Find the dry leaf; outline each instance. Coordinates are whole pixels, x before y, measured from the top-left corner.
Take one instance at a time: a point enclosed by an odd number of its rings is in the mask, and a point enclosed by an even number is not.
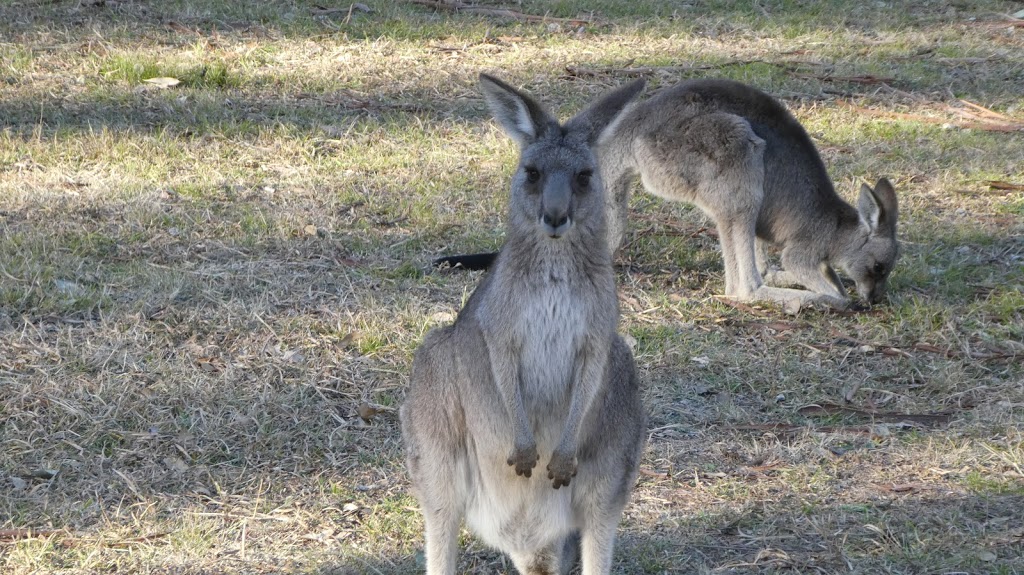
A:
[[[361,402],[358,407],[358,414],[366,423],[370,423],[372,418],[378,414],[380,411],[369,404],[365,402]]]
[[[49,480],[54,478],[58,474],[59,470],[43,469],[38,469],[31,472],[30,474],[32,477],[44,480]]]
[[[189,467],[184,461],[177,457],[173,456],[168,456],[163,459],[163,462],[168,469],[177,474],[182,474],[188,471]]]
[[[153,78],[145,79],[143,82],[162,88],[168,88],[176,86],[182,82],[179,79],[171,77],[155,77]]]
[[[204,357],[200,357],[196,361],[201,370],[207,373],[214,373],[219,371],[220,369],[216,362],[216,358]]]

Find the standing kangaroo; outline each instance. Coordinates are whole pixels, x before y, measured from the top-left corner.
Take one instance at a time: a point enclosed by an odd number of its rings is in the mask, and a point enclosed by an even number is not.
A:
[[[512,181],[507,239],[499,255],[452,325],[430,331],[415,354],[410,388],[400,413],[410,475],[425,518],[427,574],[448,575],[455,573],[458,534],[463,517],[471,530],[485,542],[507,553],[520,573],[532,575],[558,575],[568,572],[578,552],[584,575],[608,574],[617,526],[637,471],[645,423],[632,354],[616,332],[618,309],[614,276],[606,239],[606,205],[593,145],[617,123],[623,109],[643,86],[639,81],[610,93],[562,126],[533,99],[491,76],[480,75],[481,88],[496,120],[520,146],[520,163]],[[548,481],[530,477],[538,461],[545,465]]]
[[[850,303],[834,267],[838,267],[854,280],[859,297],[877,303],[885,294],[886,282],[898,255],[896,232],[898,211],[896,194],[888,180],[880,179],[874,188],[862,185],[857,210],[839,197],[808,134],[779,101],[752,87],[729,80],[691,80],[666,89],[627,112],[612,135],[604,139],[599,149],[599,162],[608,191],[609,230],[607,237],[612,253],[620,248],[625,233],[628,198],[637,175],[648,192],[663,198],[696,204],[717,223],[725,267],[726,295],[745,300],[771,300],[795,307],[814,303],[844,308]],[[440,258],[437,263],[462,264],[466,267],[487,267],[487,254]],[[780,247],[782,270],[768,270],[767,243]],[[802,285],[806,290],[784,289],[791,285]]]

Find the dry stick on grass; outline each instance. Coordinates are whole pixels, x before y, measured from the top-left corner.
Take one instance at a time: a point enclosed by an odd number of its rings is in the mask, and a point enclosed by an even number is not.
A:
[[[554,23],[562,23],[574,25],[586,25],[593,24],[593,20],[574,18],[558,18],[528,14],[505,8],[491,8],[472,5],[459,2],[448,2],[437,0],[408,0],[412,3],[437,9],[455,12],[464,12],[497,17],[511,18],[517,20],[527,22]]]
[[[1007,20],[991,21],[977,21],[973,22],[974,25],[992,28],[1002,28],[1007,27],[1020,28],[1024,28],[1024,19],[1018,19],[1007,17]]]
[[[124,547],[129,545],[147,543],[153,540],[168,536],[171,532],[160,532],[153,534],[125,539],[111,540],[69,537],[60,538],[58,544],[66,548],[87,544],[115,548]],[[66,530],[60,530],[23,528],[25,529],[10,529],[0,530],[0,543],[11,543],[22,540],[63,535],[70,535]]]
[[[947,107],[947,109],[964,117],[967,121],[959,121],[936,117],[866,108],[851,103],[843,100],[837,100],[839,105],[866,115],[894,119],[900,119],[918,122],[937,124],[950,124],[965,129],[973,129],[997,132],[1015,132],[1024,131],[1024,121],[1019,120],[996,114],[1002,118],[996,118],[990,115],[974,113],[960,108]],[[971,106],[981,107],[970,103]]]
[[[875,85],[891,83],[895,79],[870,75],[852,76],[837,76],[829,74],[817,74],[799,70],[798,66],[823,66],[824,64],[817,62],[798,61],[786,62],[774,62],[762,59],[748,59],[744,60],[734,60],[713,64],[696,65],[652,66],[632,67],[633,59],[621,66],[596,68],[568,65],[566,71],[570,77],[588,77],[607,76],[640,77],[658,74],[670,75],[723,68],[728,66],[745,65],[759,63],[782,68],[785,72],[793,77],[833,82],[842,82]]]
[[[733,308],[747,313],[753,315],[761,317],[770,317],[775,314],[771,311],[752,306],[735,300],[727,296],[715,295],[713,297],[716,301]]]
[[[1017,353],[993,352],[989,353],[975,352],[964,353],[950,348],[941,348],[927,343],[917,342],[909,348],[915,351],[938,354],[951,359],[955,358],[981,360],[1013,359],[1017,357]],[[843,333],[836,330],[830,330],[831,334],[842,339],[850,345],[863,348],[872,348],[882,355],[892,357],[913,357],[913,355],[903,349],[893,346],[882,344],[869,343],[852,339]],[[836,344],[809,344],[812,348],[821,351],[828,351]],[[871,313],[867,311],[861,313]]]
[[[690,66],[683,65],[671,66],[649,66],[631,67],[633,60],[626,62],[623,66],[594,68],[581,66],[568,65],[564,68],[570,77],[586,77],[609,76],[636,77],[649,76],[657,74],[674,74],[715,69],[736,65],[743,65],[755,63],[762,63],[782,66],[786,64],[777,64],[760,59],[751,60],[737,60],[713,64]]]
[[[1024,191],[1024,184],[1018,184],[1010,182],[995,180],[986,180],[982,182],[989,186],[992,190],[1005,191]]]
[[[47,537],[59,533],[63,533],[63,530],[39,529],[24,528],[20,529],[8,529],[0,530],[0,543],[14,542],[15,541],[40,537]]]
[[[895,78],[879,77],[871,75],[855,76],[836,76],[828,74],[821,75],[799,72],[795,70],[787,69],[787,73],[791,76],[797,78],[819,80],[825,82],[841,82],[870,85],[881,84],[888,84],[894,82]]]
[[[895,423],[908,422],[928,426],[935,426],[948,424],[954,412],[948,411],[926,414],[908,414],[864,409],[827,402],[822,402],[805,406],[798,409],[797,413],[808,417],[821,416],[847,415],[879,422]]]

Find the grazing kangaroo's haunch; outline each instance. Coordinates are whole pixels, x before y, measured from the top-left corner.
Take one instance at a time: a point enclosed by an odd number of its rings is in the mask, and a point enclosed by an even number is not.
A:
[[[609,573],[616,528],[637,471],[645,424],[632,353],[617,333],[618,305],[610,254],[606,240],[606,204],[593,147],[642,87],[641,81],[612,92],[562,126],[533,99],[492,77],[481,75],[481,88],[495,118],[520,147],[520,163],[512,181],[507,240],[493,264],[452,325],[430,331],[415,354],[411,384],[400,414],[408,468],[425,519],[427,574],[455,574],[458,535],[462,518],[483,541],[507,553],[521,574],[556,575],[568,572],[579,553],[584,575]],[[530,476],[538,462],[546,467],[547,480]]]
[[[886,282],[897,258],[897,199],[891,184],[883,177],[874,187],[862,186],[857,210],[838,197],[810,137],[783,105],[765,93],[738,82],[722,80],[692,80],[667,89],[627,112],[612,135],[604,140],[598,151],[609,203],[609,246],[614,253],[621,245],[625,233],[628,197],[638,175],[645,189],[656,196],[696,204],[716,222],[724,255],[726,295],[746,300],[773,300],[789,305],[825,304],[844,308],[850,303],[833,265],[855,280],[858,296],[872,303],[884,297]],[[767,242],[780,247],[782,270],[768,270]],[[472,267],[486,264],[486,255],[476,254],[476,259],[444,258],[437,261]],[[804,291],[767,286],[773,286],[803,285]]]

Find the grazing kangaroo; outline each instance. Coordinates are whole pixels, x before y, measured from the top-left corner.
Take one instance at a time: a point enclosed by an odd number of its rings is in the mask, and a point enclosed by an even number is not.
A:
[[[638,175],[646,191],[664,198],[696,204],[716,222],[725,262],[726,295],[745,300],[773,300],[792,308],[813,303],[845,308],[850,302],[834,267],[838,267],[855,281],[858,296],[873,303],[884,297],[887,279],[897,259],[897,198],[889,181],[881,178],[874,188],[862,185],[857,210],[837,196],[824,165],[805,130],[780,102],[755,88],[729,80],[692,80],[668,88],[630,110],[599,148],[599,161],[608,192],[609,227],[608,240],[612,252],[618,251],[624,237],[628,198]],[[476,254],[476,259],[442,258],[436,262],[478,267],[487,263],[485,254]],[[768,270],[767,243],[780,247],[782,270]],[[784,289],[792,285],[802,285],[806,290]]]
[[[521,574],[558,575],[568,572],[579,553],[584,575],[608,574],[617,525],[636,475],[645,425],[634,362],[629,348],[616,333],[618,306],[610,253],[606,241],[606,205],[593,145],[617,123],[623,109],[642,88],[640,81],[611,92],[562,126],[534,100],[495,78],[481,74],[480,85],[495,119],[520,146],[520,163],[512,181],[507,239],[499,255],[452,325],[430,331],[415,354],[410,388],[400,413],[409,473],[425,519],[427,574],[448,575],[455,573],[458,534],[462,520],[485,542],[507,553]],[[538,462],[545,465],[548,481],[530,477]]]

